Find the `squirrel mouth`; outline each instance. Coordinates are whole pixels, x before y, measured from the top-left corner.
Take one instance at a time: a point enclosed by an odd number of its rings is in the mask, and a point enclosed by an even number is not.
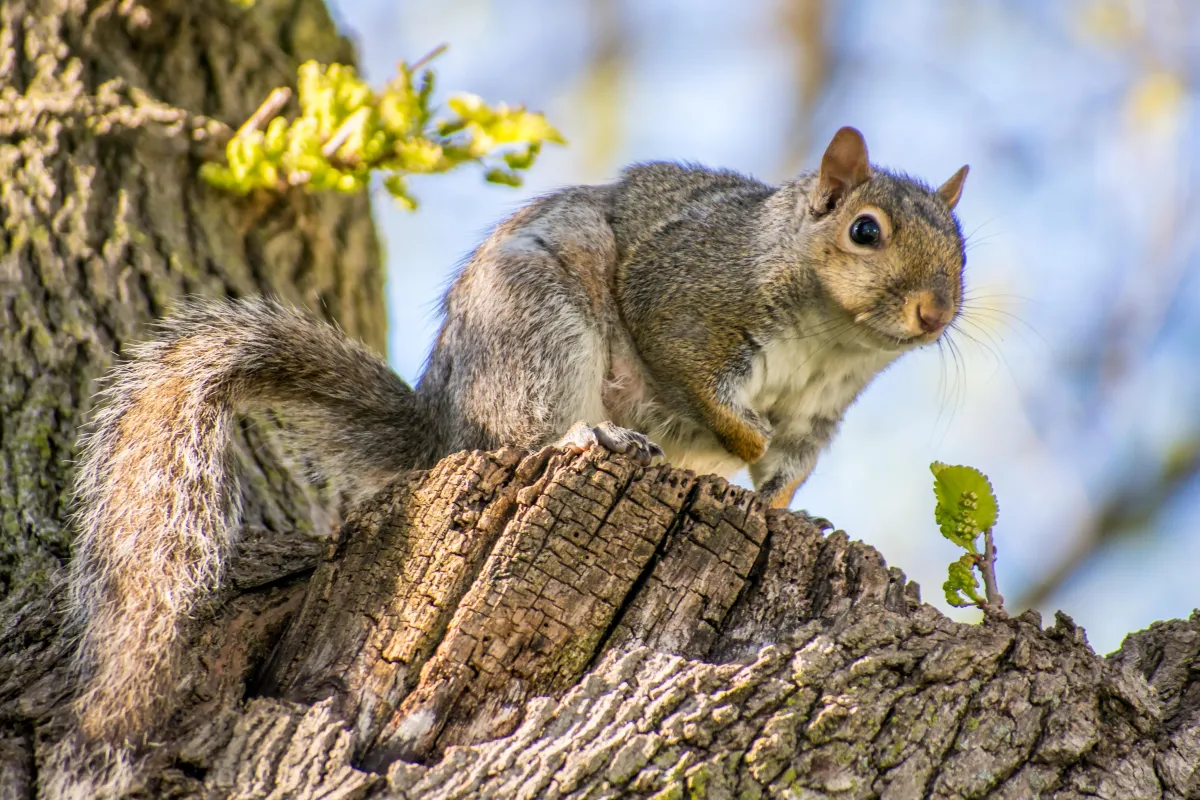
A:
[[[890,326],[885,316],[876,310],[860,312],[851,316],[856,328],[865,331],[867,335],[862,343],[864,346],[886,351],[902,351],[930,344],[937,340],[944,331],[939,329],[936,333],[926,332],[911,333],[902,329],[898,331]]]
[[[938,337],[924,333],[906,336],[898,336],[893,333],[883,330],[871,325],[867,324],[862,326],[868,330],[878,349],[893,351],[905,350],[931,343]]]

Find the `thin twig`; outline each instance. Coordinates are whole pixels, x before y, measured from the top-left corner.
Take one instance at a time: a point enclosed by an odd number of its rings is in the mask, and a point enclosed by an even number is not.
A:
[[[353,133],[355,128],[355,123],[360,120],[360,115],[356,112],[348,117],[334,132],[322,147],[321,152],[326,159],[332,160],[337,152]]]
[[[409,70],[414,73],[418,70],[443,53],[448,47],[448,43],[443,43],[419,59],[410,66]]]
[[[253,114],[238,130],[236,136],[247,132],[261,129],[280,112],[291,96],[291,90],[287,87],[280,87],[273,90]]]
[[[1005,615],[1003,607],[1004,597],[999,593],[995,573],[996,554],[992,530],[989,528],[984,531],[984,551],[982,555],[976,557],[976,562],[983,580],[987,605],[986,611]]]

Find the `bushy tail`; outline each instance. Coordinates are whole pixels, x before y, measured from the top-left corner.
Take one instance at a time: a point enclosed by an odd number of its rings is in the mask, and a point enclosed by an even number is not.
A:
[[[71,574],[72,620],[81,638],[79,663],[88,679],[76,706],[85,736],[110,741],[137,740],[168,710],[174,691],[181,625],[198,601],[218,584],[239,522],[239,492],[227,445],[234,412],[245,407],[283,407],[300,432],[311,433],[321,461],[370,488],[401,471],[431,462],[435,455],[432,434],[412,390],[379,358],[332,327],[270,300],[192,303],[162,323],[158,338],[137,348],[131,361],[119,367],[85,442],[77,482],[79,532]]]

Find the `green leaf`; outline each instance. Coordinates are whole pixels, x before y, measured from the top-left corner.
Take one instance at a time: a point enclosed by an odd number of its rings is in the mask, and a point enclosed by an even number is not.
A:
[[[507,166],[514,170],[520,170],[529,169],[533,164],[540,151],[541,146],[539,142],[535,142],[530,144],[522,150],[505,153],[503,157]]]
[[[417,173],[433,173],[443,166],[445,159],[442,147],[436,143],[423,138],[414,138],[397,145],[395,154],[401,167],[408,172]]]
[[[419,122],[423,125],[427,122],[429,114],[428,111],[435,83],[435,76],[431,69],[423,72],[419,86],[416,92],[417,106],[422,112]]]
[[[935,519],[943,536],[955,544],[973,553],[977,550],[975,542],[977,535],[974,529],[965,525],[949,510],[938,504],[934,512]]]
[[[952,466],[935,461],[931,466],[931,470],[935,476],[935,491],[940,505],[951,507],[956,506],[964,499],[963,495],[971,495],[968,510],[972,511],[975,521],[981,530],[991,528],[996,524],[998,513],[997,500],[989,480],[981,471],[969,466]]]
[[[459,119],[443,120],[438,122],[437,127],[438,136],[448,137],[463,130],[467,126],[468,122],[464,119],[458,118]]]
[[[485,178],[488,182],[503,185],[518,187],[522,185],[522,179],[520,175],[500,168],[494,168],[487,171]]]
[[[948,579],[943,585],[947,602],[954,607],[982,606],[985,602],[979,594],[979,584],[973,572],[974,562],[972,556],[966,555],[950,564],[948,570]]]
[[[222,165],[214,163],[205,163],[200,166],[200,177],[215,187],[236,193],[243,194],[229,169]]]
[[[287,144],[288,124],[287,120],[281,117],[276,117],[268,124],[264,138],[264,147],[268,154],[274,156],[279,156],[285,151]]]
[[[416,210],[417,206],[417,202],[411,195],[408,190],[407,183],[402,175],[394,173],[386,178],[383,183],[384,187],[395,199],[399,205],[407,210],[412,211]]]
[[[486,104],[478,95],[467,93],[457,93],[448,99],[447,104],[456,114],[464,120],[482,122],[490,121],[493,116]]]
[[[935,477],[934,489],[937,502],[935,517],[944,536],[973,553],[977,552],[976,539],[986,530],[995,526],[998,515],[998,504],[990,483],[983,473],[971,467],[946,465],[940,462],[934,462],[929,466]]]

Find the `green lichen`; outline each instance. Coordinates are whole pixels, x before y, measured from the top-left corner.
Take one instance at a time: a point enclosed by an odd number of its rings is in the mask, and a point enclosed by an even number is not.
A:
[[[705,798],[707,795],[707,788],[712,776],[710,771],[707,765],[698,765],[687,775],[687,789],[689,798]]]
[[[685,790],[683,782],[673,782],[663,789],[651,796],[650,800],[682,800]]]

